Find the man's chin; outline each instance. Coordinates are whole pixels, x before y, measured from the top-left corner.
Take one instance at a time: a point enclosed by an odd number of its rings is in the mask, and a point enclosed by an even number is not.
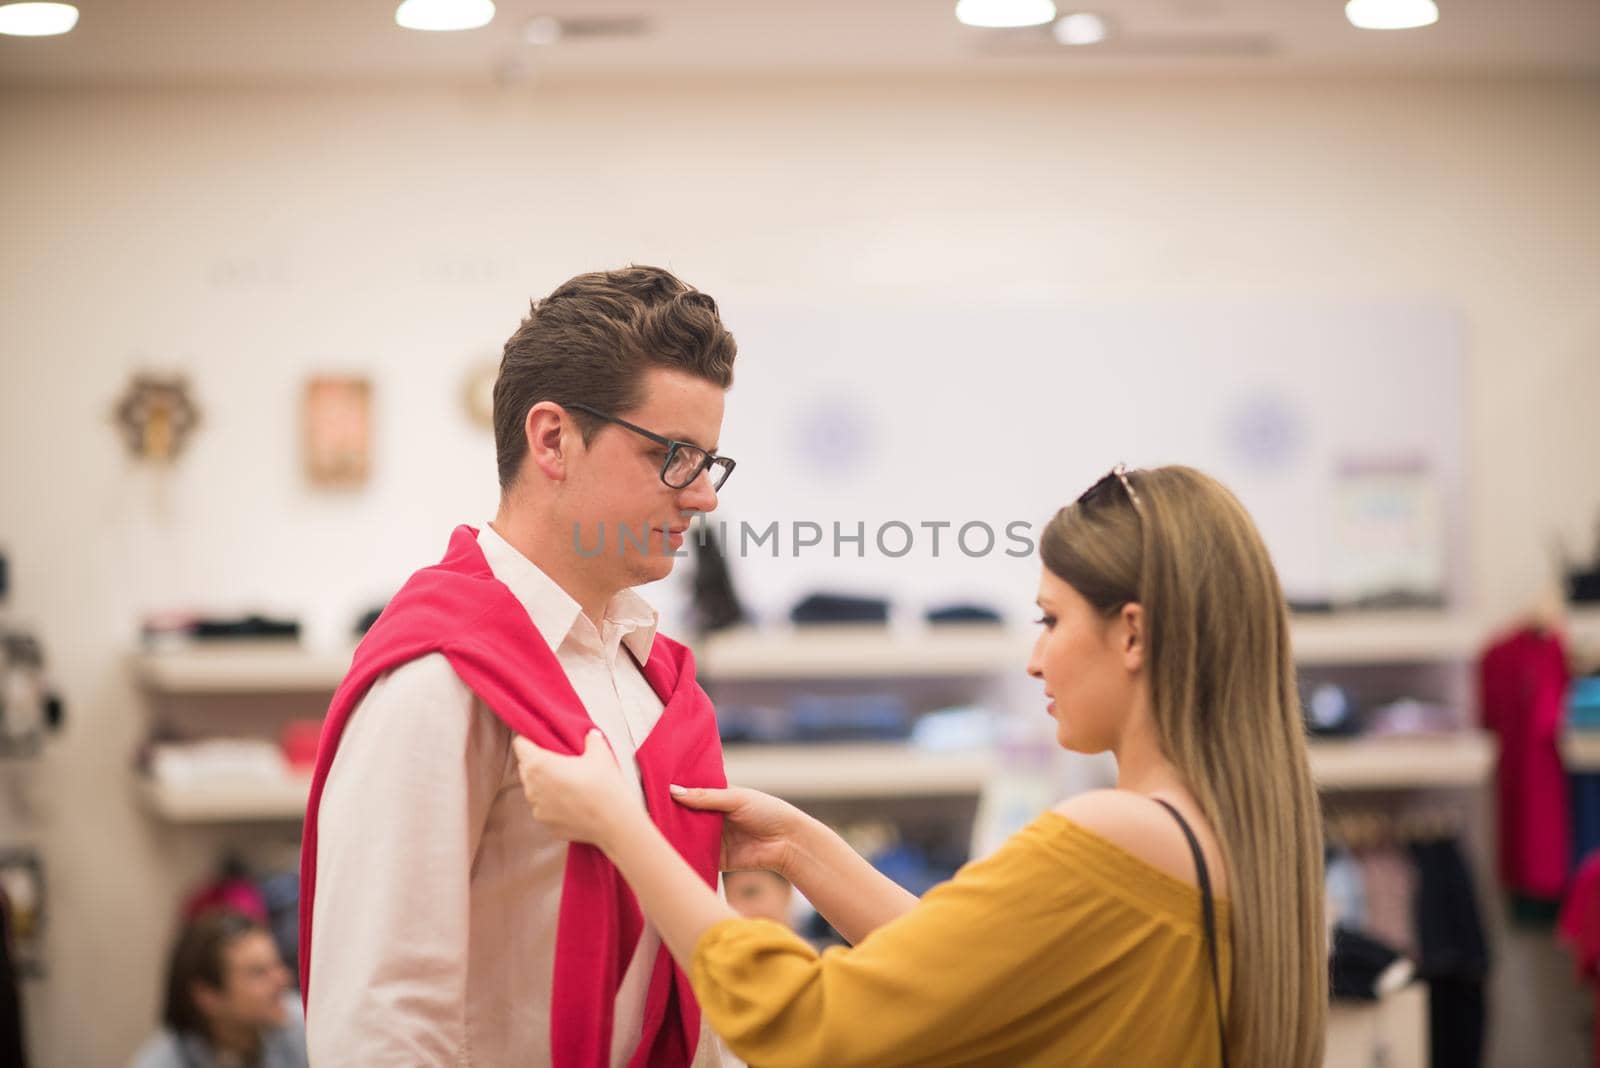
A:
[[[663,554],[636,557],[629,561],[629,586],[644,585],[663,580],[671,574],[677,559],[671,555]]]

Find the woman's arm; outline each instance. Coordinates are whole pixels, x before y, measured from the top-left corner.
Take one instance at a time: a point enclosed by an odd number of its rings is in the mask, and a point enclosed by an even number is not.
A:
[[[725,789],[673,789],[675,799],[690,808],[723,812],[725,818],[723,856],[724,870],[764,869],[775,871],[790,881],[840,934],[852,944],[914,907],[918,899],[879,872],[827,826],[787,803],[755,790],[738,787]]]
[[[632,889],[642,909],[661,936],[676,961],[686,971],[691,967],[695,948],[706,931],[723,920],[738,918],[738,914],[701,878],[641,811],[637,817],[621,822],[600,845]]]
[[[602,734],[597,729],[588,735],[583,755],[572,757],[544,750],[523,737],[514,739],[524,791],[535,817],[565,841],[590,843],[604,850],[631,887],[642,908],[680,965],[688,969],[697,940],[715,923],[738,915],[708,886],[658,830],[627,787]]]
[[[872,866],[843,839],[820,821],[807,816],[794,837],[789,871],[783,873],[831,925],[851,944],[858,943],[873,931],[912,910],[919,900]]]
[[[613,860],[674,957],[688,973],[707,1020],[744,1060],[777,1068],[911,1068],[962,1048],[975,1063],[1022,1063],[1059,1005],[1105,998],[1104,991],[1076,994],[1074,990],[1120,962],[1144,934],[1109,931],[1104,907],[1127,913],[1117,898],[1072,877],[1079,864],[1037,827],[1030,828],[881,926],[856,948],[817,952],[780,924],[737,918],[658,832],[604,747],[591,736],[581,757],[555,755],[518,738],[523,784],[535,816],[565,840],[595,843]],[[803,879],[864,864],[836,837],[813,830],[796,834],[792,870]],[[876,904],[830,902],[846,924],[860,930],[900,907],[891,895],[868,892]],[[852,885],[874,886],[856,867]],[[1085,942],[1080,932],[1101,932]]]

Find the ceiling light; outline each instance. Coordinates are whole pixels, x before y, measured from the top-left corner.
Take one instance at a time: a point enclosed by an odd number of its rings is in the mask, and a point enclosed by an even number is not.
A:
[[[1357,28],[1381,30],[1406,29],[1428,26],[1438,21],[1439,13],[1435,0],[1348,0],[1345,9],[1347,20]]]
[[[989,28],[1010,28],[1043,25],[1055,19],[1056,12],[1053,0],[958,0],[955,13],[958,21],[970,26]]]
[[[16,36],[48,36],[64,34],[73,29],[79,19],[79,11],[72,4],[48,2],[26,2],[0,5],[0,34]]]
[[[495,16],[495,6],[492,0],[403,0],[395,11],[395,22],[403,28],[430,31],[451,31],[475,29],[488,24]]]
[[[1090,45],[1104,41],[1108,35],[1108,30],[1105,20],[1098,15],[1090,13],[1076,13],[1067,15],[1056,21],[1052,29],[1054,37],[1060,44],[1073,46]]]

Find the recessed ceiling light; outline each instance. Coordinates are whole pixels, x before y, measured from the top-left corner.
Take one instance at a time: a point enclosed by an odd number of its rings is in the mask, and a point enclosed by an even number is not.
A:
[[[493,0],[403,0],[395,11],[395,22],[403,28],[430,31],[450,31],[474,29],[488,24],[496,14]]]
[[[0,5],[0,34],[16,36],[48,36],[64,34],[73,29],[79,19],[79,11],[72,4],[48,2],[25,2]]]
[[[1063,45],[1076,46],[1096,44],[1105,40],[1108,35],[1108,26],[1101,16],[1091,13],[1075,13],[1064,16],[1056,21],[1052,29],[1055,39]]]
[[[1055,19],[1056,11],[1053,0],[958,0],[955,13],[958,20],[966,25],[987,28],[1010,28],[1043,25]]]
[[[1357,28],[1383,30],[1418,28],[1434,24],[1438,21],[1439,13],[1435,0],[1348,0],[1345,9],[1347,20]]]

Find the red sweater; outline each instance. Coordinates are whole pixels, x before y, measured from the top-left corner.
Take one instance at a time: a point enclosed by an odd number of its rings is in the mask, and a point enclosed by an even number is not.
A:
[[[442,562],[413,574],[357,648],[350,671],[334,696],[322,732],[304,826],[300,913],[300,971],[303,997],[310,990],[319,802],[345,725],[372,684],[385,673],[422,656],[441,652],[468,687],[514,732],[552,750],[576,755],[594,726],[556,658],[510,590],[494,577],[469,526],[455,529]],[[603,1068],[609,1061],[615,995],[642,931],[643,918],[632,893],[600,849],[574,843],[568,850],[556,939],[550,1052],[553,1068]],[[695,681],[692,653],[659,634],[641,671],[665,706],[659,721],[636,754],[646,805],[656,825],[712,888],[717,884],[722,817],[685,808],[670,799],[669,783],[712,788],[727,785],[712,702]],[[694,1056],[701,1016],[687,979],[663,945],[655,962],[646,1001],[641,1039],[631,1063],[636,1068],[687,1068]]]
[[[1559,748],[1569,675],[1563,646],[1558,636],[1529,629],[1518,631],[1499,640],[1482,655],[1480,674],[1483,724],[1499,736],[1498,789],[1500,876],[1503,885],[1514,893],[1546,901],[1559,901],[1566,885],[1571,857],[1571,811],[1568,784]]]

